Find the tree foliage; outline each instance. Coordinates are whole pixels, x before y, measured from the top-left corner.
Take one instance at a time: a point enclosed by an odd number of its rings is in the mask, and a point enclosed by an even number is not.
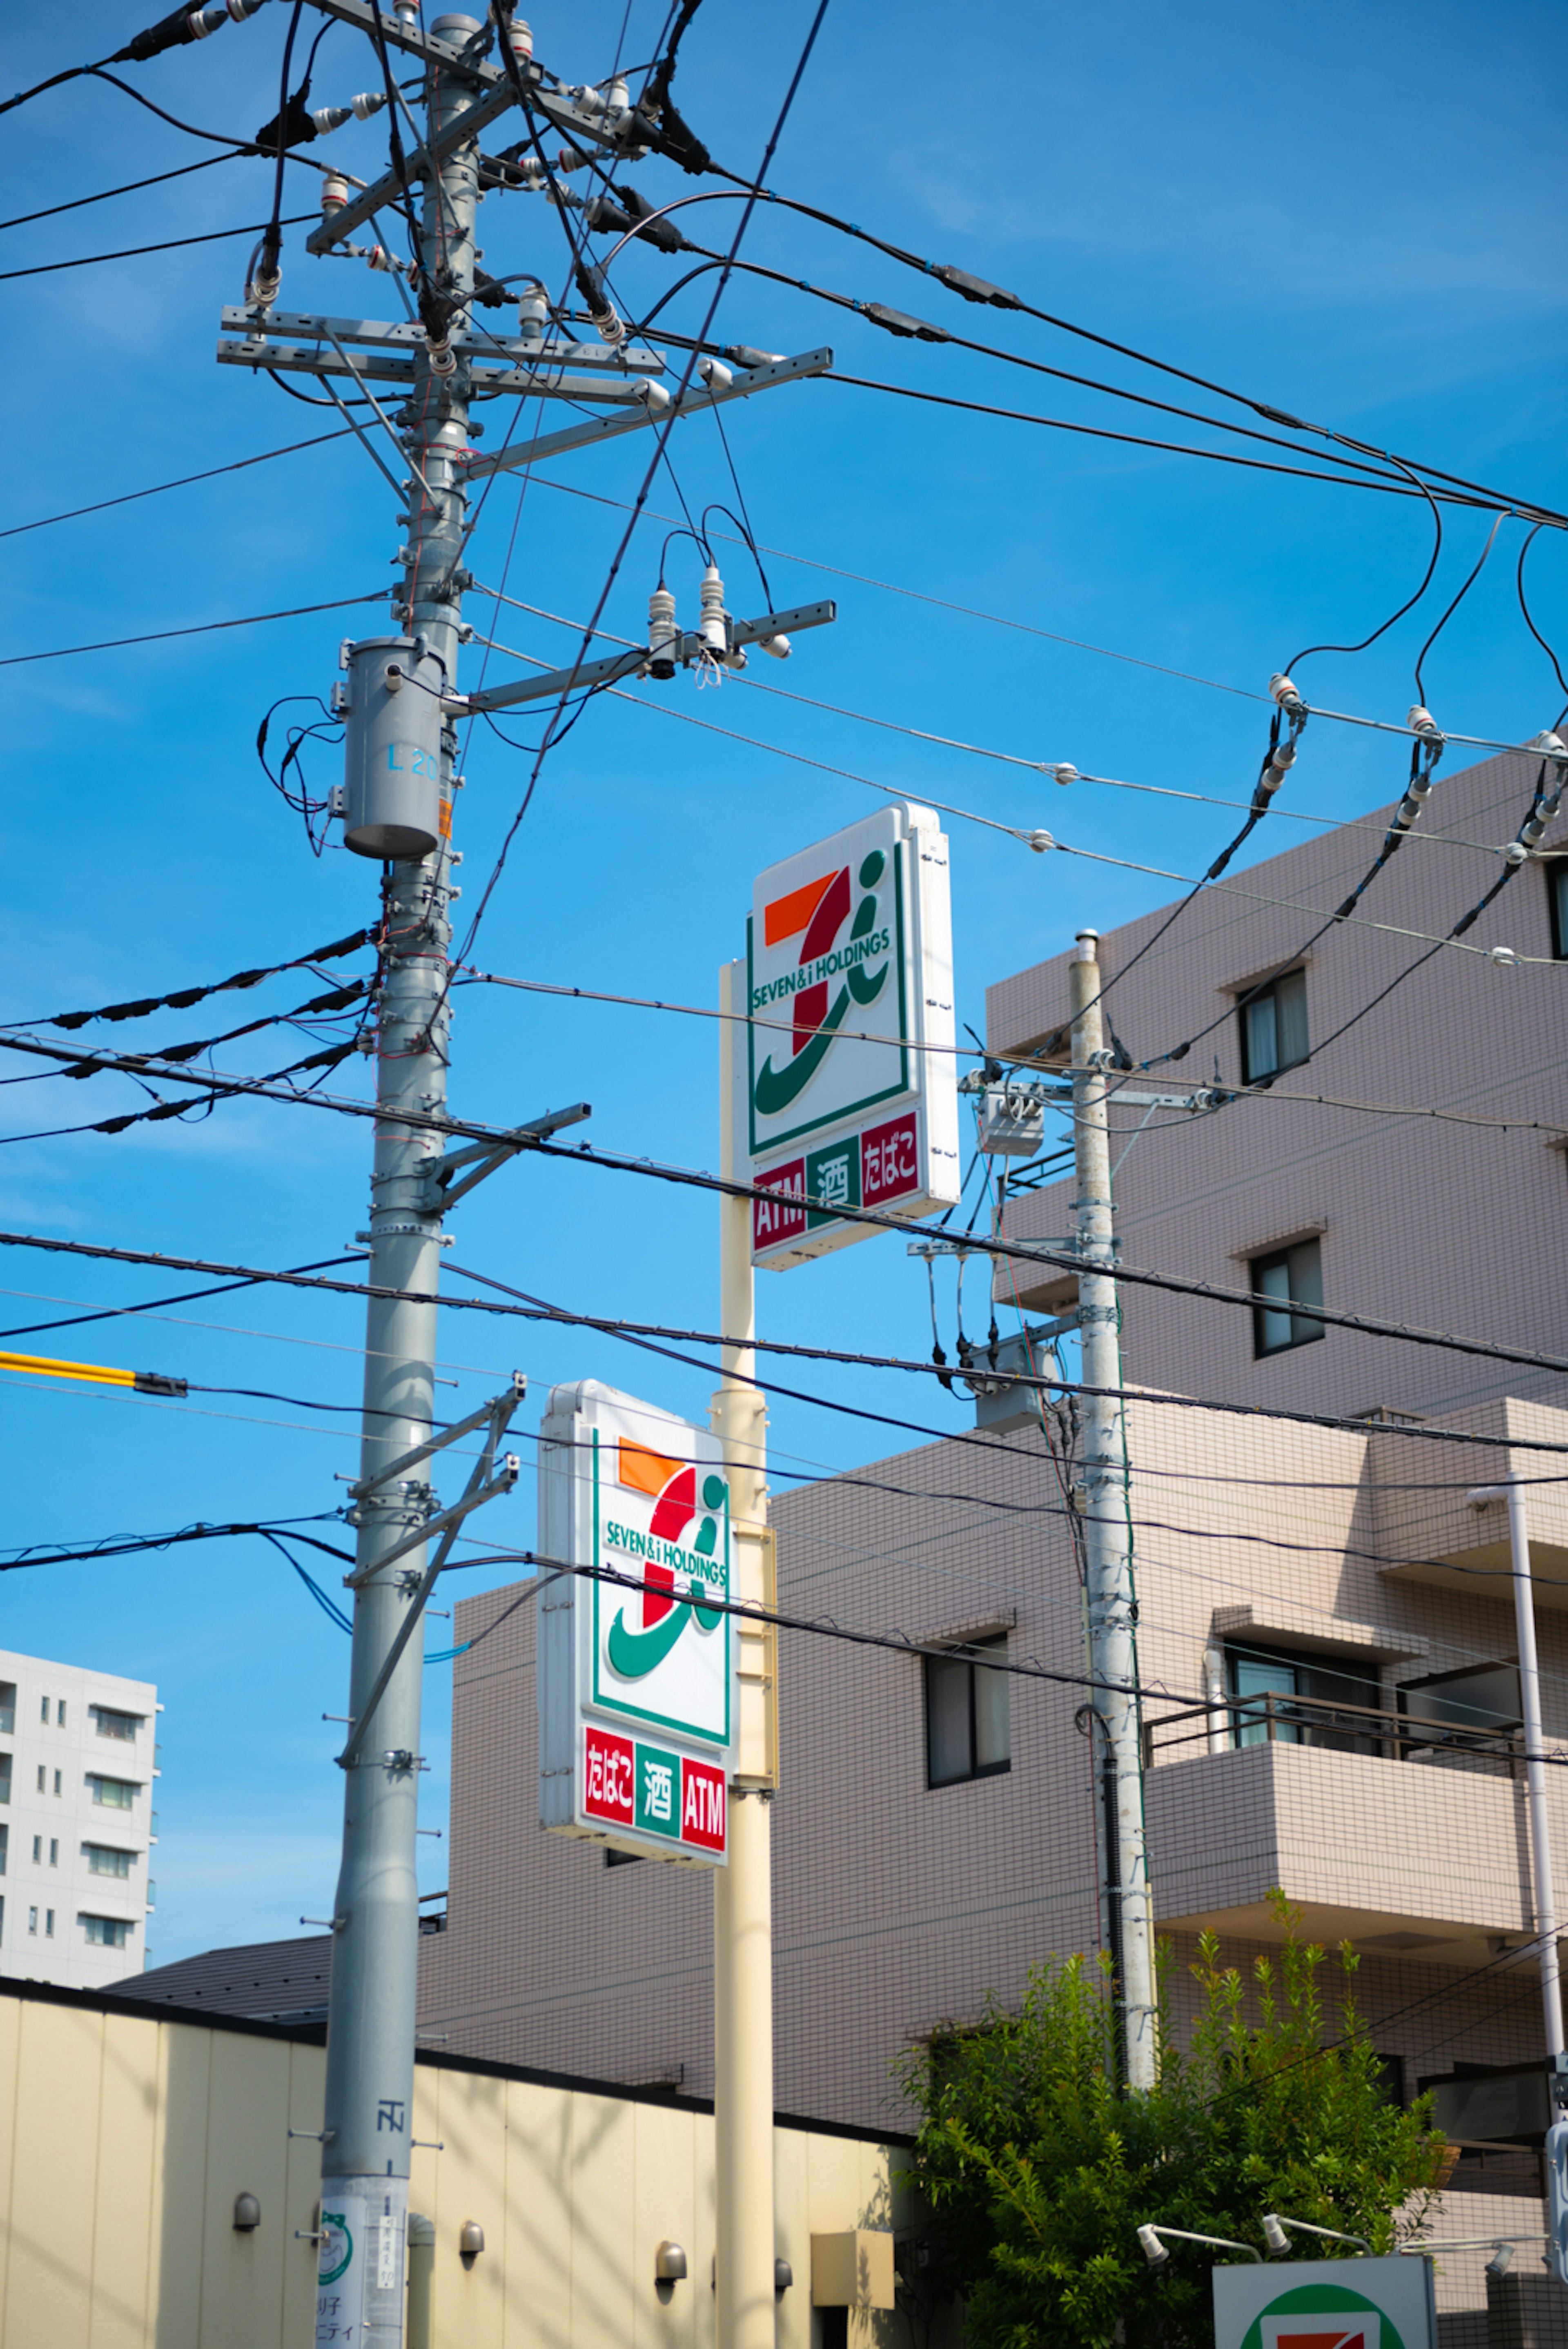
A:
[[[979,2349],[1030,2349],[1047,2337],[1093,2349],[1157,2349],[1212,2344],[1210,2262],[1228,2255],[1175,2242],[1168,2267],[1150,2269],[1136,2238],[1140,2223],[1164,2224],[1264,2247],[1260,2220],[1269,2211],[1366,2237],[1376,2252],[1393,2248],[1396,2212],[1436,2189],[1444,2148],[1426,2098],[1407,2110],[1392,2102],[1350,1991],[1356,1956],[1347,1944],[1337,1952],[1337,1985],[1325,2015],[1323,1949],[1302,1939],[1299,1918],[1276,1896],[1284,1940],[1277,1954],[1255,1958],[1248,1977],[1224,1962],[1212,1933],[1198,1942],[1199,2014],[1185,2051],[1178,2048],[1163,2015],[1158,2085],[1146,2095],[1127,2095],[1116,2081],[1115,2018],[1107,1961],[1054,1961],[1032,1970],[1019,2012],[992,2003],[979,2028],[940,2037],[907,2061],[903,2085],[922,2114],[916,2168],[940,2235],[943,2276],[967,2301],[966,2335]],[[1337,2247],[1303,2240],[1303,2256],[1331,2255]]]

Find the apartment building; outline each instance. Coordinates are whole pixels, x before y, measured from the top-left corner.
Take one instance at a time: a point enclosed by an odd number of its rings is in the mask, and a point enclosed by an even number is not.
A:
[[[1307,943],[1366,872],[1382,844],[1392,806],[1294,844],[1209,889],[1166,929],[1169,905],[1101,937],[1105,1017],[1137,1072],[1128,1088],[1185,1096],[1206,1086],[1265,1088],[1211,1112],[1112,1111],[1117,1234],[1126,1264],[1279,1297],[1285,1310],[1255,1313],[1127,1285],[1121,1295],[1125,1369],[1131,1381],[1197,1396],[1332,1412],[1447,1410],[1486,1396],[1545,1392],[1555,1375],[1334,1328],[1287,1307],[1322,1302],[1419,1327],[1492,1338],[1562,1357],[1568,1333],[1562,1232],[1568,1198],[1563,1039],[1568,936],[1568,825],[1561,818],[1460,943],[1429,950],[1506,871],[1500,854],[1529,812],[1544,761],[1511,751],[1438,779],[1417,827],[1345,920]],[[1069,951],[1033,964],[988,988],[987,1041],[1002,1059],[1064,1069],[1069,1056]],[[1038,1183],[1020,1166],[1006,1206],[1005,1235],[1023,1243],[1071,1236],[1071,1179]],[[998,1298],[1050,1313],[1073,1304],[1077,1284],[1069,1271],[1001,1265]],[[1314,763],[1333,752],[1332,731],[1311,725],[1269,831],[1291,833],[1290,796],[1310,797]],[[1093,896],[1078,884],[1070,926],[1096,924]],[[1231,816],[1210,814],[1218,846]]]
[[[162,1710],[152,1684],[0,1650],[0,1973],[80,1989],[101,1989],[145,1965],[147,1920],[154,1909],[153,1853],[157,1841],[157,1719]]]

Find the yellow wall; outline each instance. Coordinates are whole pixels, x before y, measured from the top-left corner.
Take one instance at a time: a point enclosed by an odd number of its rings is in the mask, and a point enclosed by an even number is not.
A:
[[[0,2349],[301,2349],[313,2337],[315,2246],[295,2235],[312,2230],[318,2189],[318,2144],[287,2132],[320,2128],[324,2051],[274,2037],[0,1992]],[[434,2220],[436,2349],[708,2349],[713,2332],[713,2123],[702,2113],[421,2063],[416,2078],[416,2136],[443,2147],[415,2151],[410,2206]],[[810,2235],[893,2224],[898,2154],[877,2144],[781,2128],[776,2134],[778,2250],[794,2265],[794,2285],[779,2302],[779,2349],[810,2349]],[[689,2281],[655,2291],[654,2251],[665,2237],[686,2248]],[[244,2190],[258,2196],[263,2221],[253,2234],[233,2230],[234,2199]],[[467,2264],[458,2256],[458,2229],[469,2219],[483,2225],[486,2250]],[[891,2319],[855,2321],[857,2343],[891,2336]]]

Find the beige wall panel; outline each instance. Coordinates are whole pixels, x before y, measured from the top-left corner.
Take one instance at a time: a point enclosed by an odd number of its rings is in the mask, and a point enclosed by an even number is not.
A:
[[[570,2163],[571,2226],[570,2338],[574,2349],[598,2349],[598,2344],[630,2341],[633,2324],[635,2250],[633,2205],[629,2187],[633,2163],[634,2107],[607,2096],[576,2095],[573,2099]]]
[[[5,2314],[5,2349],[89,2349],[89,2261],[95,2171],[89,2150],[96,2127],[104,2018],[100,2014],[39,2004],[26,2005],[22,2012],[15,2113],[16,2153],[10,2209],[11,2252]]]
[[[165,2024],[161,2028],[159,2079],[159,2134],[152,2183],[151,2240],[155,2268],[155,2349],[196,2349],[200,2341],[202,2220],[203,2207],[208,2100],[213,2033],[194,2026]]]
[[[435,2164],[436,2301],[439,2340],[469,2349],[503,2349],[507,2273],[505,2237],[506,2082],[493,2077],[421,2068],[416,2078],[416,2135],[437,2138],[444,2149],[427,2158]],[[467,2220],[476,2220],[484,2230],[485,2250],[466,2262],[459,2253],[459,2231]],[[437,2098],[429,2096],[431,2083],[440,2089]]]
[[[573,2098],[562,2090],[506,2083],[506,2163],[504,2183],[506,2223],[505,2349],[567,2349],[571,2337],[570,2182]],[[441,2309],[441,2251],[438,2245],[437,2292]],[[441,2349],[446,2349],[446,2336],[437,2333]]]
[[[159,2026],[155,2020],[106,2017],[103,2023],[93,2153],[96,2162],[91,2269],[92,2307],[88,2338],[92,2349],[140,2349],[152,2339],[156,2283],[152,2240],[153,2176],[158,2137]]]
[[[697,2117],[688,2113],[645,2105],[632,2107],[633,2140],[631,2280],[633,2327],[630,2338],[638,2349],[695,2349],[712,2339],[712,2320],[710,2268],[701,2261],[697,2245]],[[677,2241],[688,2254],[687,2280],[656,2289],[654,2269],[657,2246],[664,2240]]]
[[[291,2349],[309,2341],[317,2300],[317,2245],[300,2238],[314,2230],[320,2189],[320,2146],[318,2140],[304,2137],[286,2140],[282,2255],[285,2338]],[[318,2133],[322,2127],[325,2081],[325,2049],[295,2044],[288,2047],[288,2128]],[[264,2228],[271,2222],[264,2206]]]
[[[284,2233],[290,2069],[278,2045],[238,2033],[213,2035],[207,2107],[205,2193],[199,2215],[202,2287],[199,2341],[202,2349],[281,2349],[284,2341],[283,2261],[278,2256]],[[252,2232],[236,2232],[233,2225],[234,2199],[242,2190],[255,2193],[262,2206],[262,2225]],[[191,2249],[197,2248],[193,2210]]]
[[[16,2088],[20,2054],[21,2018],[25,2010],[14,2000],[0,2001],[0,2214],[4,2214],[5,2223],[0,2225],[0,2349],[5,2338],[11,2236],[11,2199],[18,2150],[16,2141],[17,2104]]]

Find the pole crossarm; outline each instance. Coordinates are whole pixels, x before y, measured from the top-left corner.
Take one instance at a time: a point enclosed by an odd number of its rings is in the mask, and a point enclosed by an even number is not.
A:
[[[370,1568],[358,1568],[343,1578],[346,1588],[359,1588],[375,1574],[423,1544],[432,1535],[454,1529],[473,1508],[511,1490],[520,1473],[519,1455],[508,1454],[506,1466],[502,1475],[479,1492],[465,1495],[448,1509],[437,1513],[389,1549],[379,1556]]]
[[[427,1564],[338,1762],[344,1769],[352,1766],[369,1733],[377,1707],[418,1624],[441,1571],[444,1568],[462,1521],[493,1496],[512,1491],[521,1469],[518,1455],[507,1454],[501,1476],[490,1477],[500,1437],[523,1397],[515,1380],[514,1389],[486,1408],[492,1423],[486,1444],[470,1477],[469,1485],[458,1505],[430,1521],[402,1545],[381,1557],[377,1563],[377,1572],[407,1549],[418,1546],[434,1531],[443,1528],[443,1537],[435,1555]]]
[[[515,97],[509,83],[502,77],[486,93],[405,160],[404,171],[393,169],[327,216],[306,240],[306,251],[319,256],[407,190],[413,181],[426,179],[462,147],[514,104]]]
[[[511,1387],[439,1434],[403,1454],[372,1477],[359,1480],[349,1487],[350,1497],[357,1501],[407,1474],[412,1468],[478,1427],[506,1405],[507,1419],[525,1396],[527,1382],[525,1374],[514,1371]]]
[[[443,706],[458,716],[474,716],[492,710],[609,683],[644,671],[649,657],[648,647],[637,647],[600,660],[543,673],[538,676],[464,697],[451,697]],[[766,615],[755,619],[731,623],[728,630],[731,645],[738,647],[830,624],[836,618],[836,602],[829,600]],[[705,640],[696,632],[686,632],[669,655],[682,667],[691,667],[705,650]]]
[[[532,1121],[493,1142],[477,1143],[443,1157],[428,1174],[426,1185],[427,1211],[449,1208],[503,1164],[533,1143],[591,1116],[592,1105],[580,1102]],[[455,1179],[464,1168],[472,1170]]]
[[[498,471],[530,465],[557,454],[643,428],[649,424],[704,413],[729,401],[747,398],[779,384],[825,373],[835,365],[832,348],[822,347],[794,357],[783,358],[752,369],[736,371],[731,383],[701,390],[690,388],[678,402],[655,413],[650,403],[639,412],[606,418],[470,459],[465,471],[471,481]]]
[[[220,364],[411,386],[418,358],[425,347],[424,328],[416,320],[382,321],[228,305],[222,307],[216,357]],[[485,329],[453,326],[450,342],[467,361],[475,388],[580,400],[629,402],[645,399],[644,382],[667,371],[664,354],[639,345],[613,349],[600,343],[497,335]]]

